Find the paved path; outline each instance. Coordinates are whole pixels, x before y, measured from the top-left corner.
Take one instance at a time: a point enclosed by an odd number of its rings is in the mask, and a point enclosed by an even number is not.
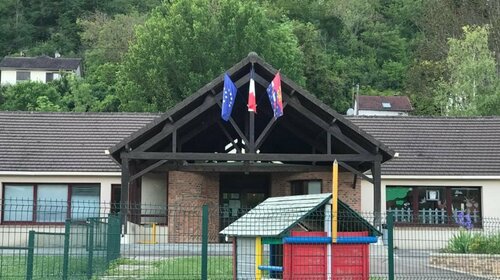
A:
[[[473,280],[483,280],[488,278],[473,276],[469,274],[451,271],[445,269],[435,268],[428,265],[429,261],[428,261],[431,251],[421,250],[395,250],[395,257],[394,261],[395,269],[395,279],[409,279],[414,280],[418,279],[425,280],[437,279],[442,280],[458,280],[462,279]],[[383,255],[371,254],[370,269],[371,273],[375,274],[374,276],[387,276],[387,254]]]

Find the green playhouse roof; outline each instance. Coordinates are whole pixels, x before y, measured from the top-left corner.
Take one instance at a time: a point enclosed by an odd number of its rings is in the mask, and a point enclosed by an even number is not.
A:
[[[312,216],[317,219],[325,217],[317,215],[324,211],[316,211],[329,202],[333,195],[326,193],[324,194],[300,195],[268,198],[220,232],[222,234],[230,236],[243,236],[252,237],[256,236],[267,237],[280,237],[286,235],[288,231],[303,221]],[[338,230],[346,232],[359,231],[368,231],[371,236],[378,236],[382,234],[379,231],[359,214],[342,201],[338,200]]]

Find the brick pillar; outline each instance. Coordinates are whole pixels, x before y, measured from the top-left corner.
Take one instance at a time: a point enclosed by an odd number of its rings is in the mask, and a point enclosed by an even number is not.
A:
[[[284,196],[291,195],[291,190],[290,181],[301,180],[321,180],[322,184],[322,193],[331,192],[332,180],[332,172],[315,172],[293,173],[282,173],[273,173],[271,179],[271,196]],[[339,172],[339,198],[346,203],[352,208],[357,211],[361,210],[360,200],[361,202],[361,180],[358,176],[355,187],[353,189],[353,183],[354,175],[349,172]]]
[[[168,183],[168,206],[169,210],[168,221],[168,236],[169,242],[177,243],[182,242],[201,242],[201,225],[202,205],[207,204],[209,207],[209,242],[217,242],[219,229],[219,174],[212,172],[192,172],[170,171]]]

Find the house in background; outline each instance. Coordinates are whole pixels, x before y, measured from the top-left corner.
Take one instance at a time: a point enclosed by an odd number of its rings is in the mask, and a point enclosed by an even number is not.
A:
[[[395,116],[407,116],[413,109],[413,108],[409,99],[407,96],[373,96],[357,95],[354,106],[354,115],[372,115]]]
[[[454,226],[459,213],[470,214],[474,227],[480,229],[494,226],[489,218],[500,218],[500,212],[500,136],[500,117],[472,117],[467,118],[431,117],[415,117],[359,116],[348,118],[359,127],[394,150],[397,154],[392,160],[382,165],[382,211],[394,213],[397,225],[401,225],[396,232],[396,239],[402,240],[406,231],[421,232],[423,241],[432,228],[435,236],[440,236],[444,243],[454,231],[441,229]],[[372,203],[373,187],[367,181],[361,181],[361,211],[372,211],[373,207]],[[421,247],[436,246],[433,244],[422,242]],[[400,248],[407,247],[411,244],[395,244]]]
[[[58,57],[54,58],[47,56],[41,56],[37,57],[4,57],[0,63],[0,85],[12,85],[22,81],[36,81],[46,83],[60,78],[63,73],[72,73],[80,77],[82,73],[82,62],[81,58],[64,58]]]

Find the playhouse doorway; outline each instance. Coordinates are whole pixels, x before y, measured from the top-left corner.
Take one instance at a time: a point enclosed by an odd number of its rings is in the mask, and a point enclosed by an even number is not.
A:
[[[220,229],[224,228],[269,197],[270,189],[270,183],[271,179],[270,174],[256,173],[251,173],[247,174],[241,173],[220,174],[220,200],[221,214]]]

